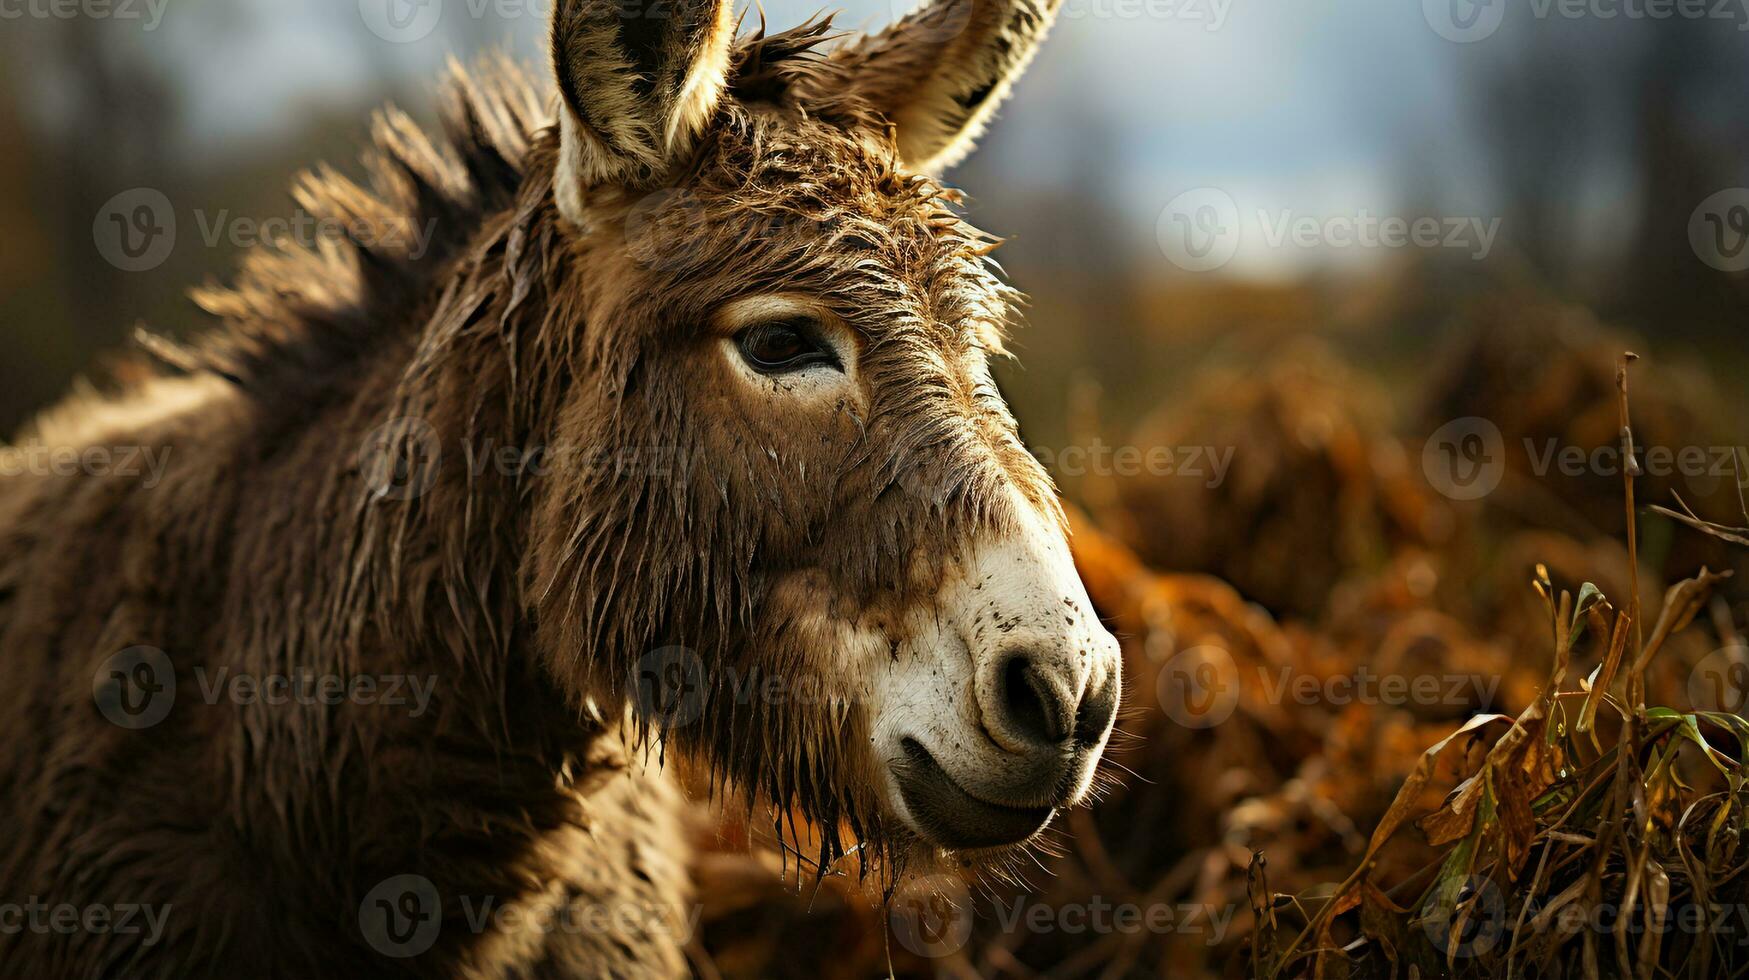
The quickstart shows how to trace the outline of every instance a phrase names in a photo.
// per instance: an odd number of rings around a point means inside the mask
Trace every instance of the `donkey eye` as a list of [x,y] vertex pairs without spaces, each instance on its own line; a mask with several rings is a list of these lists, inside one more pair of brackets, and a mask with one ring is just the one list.
[[780,321],[759,324],[743,331],[735,338],[741,356],[753,369],[766,374],[790,373],[821,364],[843,370],[834,350],[819,338],[818,332],[806,321]]

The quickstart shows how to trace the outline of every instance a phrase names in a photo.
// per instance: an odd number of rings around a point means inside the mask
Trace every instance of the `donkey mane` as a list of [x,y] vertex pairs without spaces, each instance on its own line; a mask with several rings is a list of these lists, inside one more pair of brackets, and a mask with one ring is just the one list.
[[[143,331],[135,338],[164,366],[182,373],[213,373],[257,398],[304,397],[395,335],[384,324],[425,325],[417,310],[452,265],[473,250],[511,243],[478,240],[486,220],[515,208],[515,221],[498,232],[524,227],[551,187],[551,159],[540,165],[543,137],[553,126],[550,85],[538,83],[518,61],[497,52],[468,67],[450,60],[436,134],[428,133],[402,110],[388,105],[373,116],[368,146],[361,156],[366,186],[323,163],[293,179],[292,198],[309,216],[341,228],[341,237],[307,248],[295,243],[247,251],[232,284],[211,283],[190,292],[195,303],[222,323],[185,345]],[[843,37],[827,14],[784,32],[759,30],[734,43],[729,88],[740,102],[781,104],[816,85],[827,59],[822,46]],[[878,131],[878,114],[852,97],[810,101],[812,115]],[[517,241],[506,270],[520,300],[545,266],[528,241]],[[527,188],[529,176],[539,171],[543,178]]]

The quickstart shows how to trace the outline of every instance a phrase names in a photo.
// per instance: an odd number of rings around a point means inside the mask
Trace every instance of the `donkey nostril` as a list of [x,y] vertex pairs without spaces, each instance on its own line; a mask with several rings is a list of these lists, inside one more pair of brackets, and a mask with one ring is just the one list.
[[1002,707],[1007,729],[1030,742],[1054,745],[1066,740],[1070,733],[1072,707],[1064,703],[1054,688],[1026,655],[1016,655],[1003,668]]
[[1102,739],[1113,722],[1119,702],[1117,677],[1110,677],[1101,689],[1084,697],[1078,709],[1074,733],[1077,746],[1084,748],[1097,744]]

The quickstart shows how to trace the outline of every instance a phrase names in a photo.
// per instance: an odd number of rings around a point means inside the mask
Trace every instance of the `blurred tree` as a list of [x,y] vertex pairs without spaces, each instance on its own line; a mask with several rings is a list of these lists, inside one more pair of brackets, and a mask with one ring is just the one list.
[[1633,84],[1626,110],[1638,138],[1632,148],[1638,209],[1624,260],[1597,305],[1607,315],[1617,315],[1652,332],[1693,330],[1741,339],[1744,329],[1745,300],[1749,298],[1749,277],[1721,272],[1699,261],[1689,245],[1690,221],[1698,205],[1717,192],[1749,183],[1749,113],[1739,97],[1721,98],[1724,93],[1741,93],[1749,78],[1736,25],[1677,20],[1648,31],[1630,69]]
[[1470,75],[1478,130],[1483,133],[1499,197],[1504,203],[1504,236],[1533,282],[1648,332],[1718,338],[1741,334],[1746,279],[1713,269],[1698,258],[1689,243],[1689,222],[1698,205],[1718,191],[1744,184],[1749,160],[1749,106],[1720,94],[1741,91],[1749,76],[1735,24],[1711,19],[1532,19],[1525,15],[1509,23],[1499,36],[1504,56]]
[[[113,345],[143,312],[149,285],[140,274],[124,272],[104,259],[92,234],[100,211],[116,193],[147,185],[173,194],[165,148],[175,120],[173,92],[157,61],[145,55],[134,25],[89,16],[48,22],[13,21],[5,36],[8,87],[16,94],[0,117],[0,127],[18,130],[9,145],[33,148],[17,157],[17,186],[28,190],[10,204],[31,210],[31,219],[7,220],[8,236],[21,232],[36,241],[28,258],[4,263],[14,276],[29,269],[5,303],[9,347],[21,356],[7,359],[5,396],[0,401],[0,425],[8,432],[66,386],[66,378],[90,363],[94,352]],[[53,99],[51,112],[22,100],[26,93]]]

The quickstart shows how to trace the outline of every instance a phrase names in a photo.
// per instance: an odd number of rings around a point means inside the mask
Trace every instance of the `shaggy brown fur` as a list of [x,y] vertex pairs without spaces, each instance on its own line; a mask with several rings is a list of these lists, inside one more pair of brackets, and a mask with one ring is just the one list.
[[[997,350],[1011,297],[984,263],[991,242],[959,221],[940,185],[902,169],[885,110],[830,79],[840,68],[815,53],[824,25],[738,42],[723,73],[730,83],[669,172],[638,171],[661,188],[654,197],[589,178],[577,196],[587,229],[561,215],[556,186],[575,178],[538,89],[506,64],[454,79],[444,141],[433,143],[393,110],[377,120],[369,191],[324,171],[294,189],[301,207],[368,230],[317,251],[249,255],[237,287],[196,294],[225,325],[190,348],[146,341],[173,369],[102,399],[81,396],[46,414],[19,445],[151,447],[170,456],[162,483],[116,472],[10,477],[0,482],[0,786],[0,928],[6,903],[163,909],[161,937],[107,929],[0,929],[0,959],[14,975],[38,977],[671,975],[682,973],[687,901],[676,794],[656,765],[663,750],[694,753],[743,798],[805,813],[826,827],[822,867],[857,843],[898,861],[917,847],[874,798],[861,693],[822,654],[814,599],[845,620],[886,623],[940,583],[971,533],[1015,521],[1004,487],[1061,520],[1052,492],[984,373],[963,367]],[[866,411],[842,403],[828,432],[748,413],[717,355],[714,310],[735,297],[775,291],[815,297],[857,331]],[[208,693],[225,679],[291,676],[433,684],[428,708],[351,700],[330,704]],[[442,911],[430,949],[398,959],[370,927],[384,881],[427,882]],[[680,645],[709,666],[698,720],[684,725],[641,700],[636,686],[652,652]],[[104,719],[143,677],[123,652],[153,647],[174,667],[175,701],[163,720],[135,731]],[[474,917],[484,904],[649,911],[608,928],[558,929]],[[814,683],[834,697],[753,711],[723,686],[748,675]],[[425,254],[411,254],[409,228],[438,231]],[[656,71],[672,103],[685,82]]]

